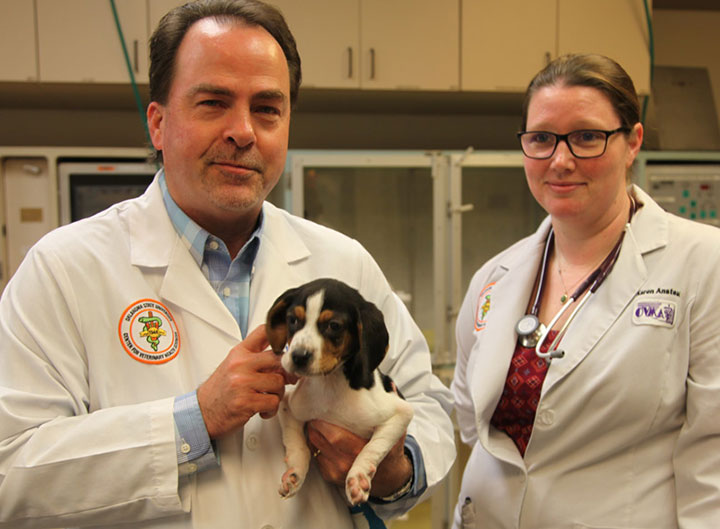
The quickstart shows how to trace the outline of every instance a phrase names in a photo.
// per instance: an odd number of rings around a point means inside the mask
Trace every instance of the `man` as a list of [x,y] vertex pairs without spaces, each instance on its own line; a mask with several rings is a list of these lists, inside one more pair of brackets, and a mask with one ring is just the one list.
[[[117,205],[92,218],[55,230],[35,246],[7,287],[0,302],[0,527],[116,526],[152,528],[309,527],[345,528],[366,519],[372,524],[405,511],[431,491],[449,469],[455,456],[447,390],[432,374],[423,337],[369,255],[355,241],[275,208],[263,200],[281,176],[286,156],[290,115],[300,82],[300,63],[292,36],[277,10],[254,0],[205,0],[173,10],[161,22],[151,41],[151,101],[147,113],[152,144],[161,153],[164,167],[143,197]],[[320,276],[332,276],[350,283],[384,312],[392,342],[382,368],[392,376],[416,412],[403,444],[399,443],[382,462],[372,484],[370,502],[351,514],[341,491],[348,466],[365,441],[336,426],[318,421],[308,427],[308,442],[318,457],[297,497],[282,501],[277,491],[284,468],[283,452],[276,412],[289,378],[268,346],[262,322],[272,302],[284,290]]]

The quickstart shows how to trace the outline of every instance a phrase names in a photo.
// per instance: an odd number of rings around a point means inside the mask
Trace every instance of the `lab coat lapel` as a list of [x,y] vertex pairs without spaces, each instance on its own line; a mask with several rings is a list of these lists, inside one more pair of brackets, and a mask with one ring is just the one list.
[[473,389],[473,396],[476,408],[479,438],[482,444],[497,457],[519,466],[523,465],[522,458],[512,442],[506,443],[504,437],[490,438],[489,433],[490,421],[502,393],[517,340],[515,325],[520,318],[527,313],[527,307],[534,285],[541,260],[545,241],[549,228],[549,220],[546,220],[537,231],[519,251],[509,253],[497,268],[506,272],[496,279],[491,294],[491,304],[486,319],[486,328],[480,332],[484,333],[478,362],[484,365],[474,368]]
[[248,331],[265,322],[267,312],[280,294],[291,288],[297,287],[308,280],[307,274],[302,274],[298,265],[311,255],[310,251],[303,242],[301,236],[292,228],[283,215],[275,206],[266,202],[264,206],[264,223],[260,246],[255,262],[253,275],[250,288],[250,309]]
[[644,254],[667,244],[668,226],[667,219],[660,213],[660,208],[650,201],[643,192],[635,187],[634,193],[644,205],[635,215],[630,228],[626,230],[618,259],[611,273],[589,301],[578,313],[575,319],[568,328],[565,336],[558,347],[566,352],[564,359],[553,360],[547,374],[542,391],[543,396],[549,392],[555,384],[572,371],[591,351],[617,319],[621,317],[632,317],[629,313],[623,313],[647,279],[647,270],[644,260]]
[[239,326],[210,285],[185,245],[177,234],[167,213],[156,177],[146,192],[132,207],[138,207],[140,211],[136,214],[130,216],[131,260],[133,265],[145,268],[156,268],[160,273],[164,268],[164,273],[159,290],[160,297],[226,333],[236,340],[240,339]]
[[235,319],[205,277],[185,245],[177,236],[176,243],[170,259],[160,293],[162,297],[209,324],[224,332],[238,342],[242,339],[240,329]]

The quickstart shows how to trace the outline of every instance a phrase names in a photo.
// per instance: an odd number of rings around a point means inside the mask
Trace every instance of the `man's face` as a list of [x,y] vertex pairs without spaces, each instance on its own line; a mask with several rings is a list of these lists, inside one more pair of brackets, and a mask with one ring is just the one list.
[[228,229],[228,224],[242,221],[254,223],[264,199],[277,182],[283,171],[287,150],[290,115],[289,76],[286,59],[280,46],[265,29],[240,23],[220,23],[207,17],[191,25],[180,46],[175,61],[174,75],[166,104],[152,102],[148,108],[148,119],[153,146],[162,152],[167,182],[171,194],[180,207],[196,222],[212,233],[219,234]]

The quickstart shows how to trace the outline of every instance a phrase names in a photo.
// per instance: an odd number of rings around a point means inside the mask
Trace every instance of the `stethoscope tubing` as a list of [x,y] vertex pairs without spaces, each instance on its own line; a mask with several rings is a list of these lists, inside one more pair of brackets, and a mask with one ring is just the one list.
[[[535,347],[535,352],[537,356],[544,359],[563,358],[565,354],[563,350],[558,350],[557,345],[570,324],[581,309],[595,293],[599,287],[610,273],[619,255],[625,232],[629,227],[629,221],[618,241],[608,256],[594,272],[577,288],[542,332]],[[551,330],[566,311],[588,289],[587,293],[577,305],[554,338],[546,352],[542,352],[541,348]],[[545,262],[542,269],[546,268]],[[544,273],[543,269],[541,280]]]

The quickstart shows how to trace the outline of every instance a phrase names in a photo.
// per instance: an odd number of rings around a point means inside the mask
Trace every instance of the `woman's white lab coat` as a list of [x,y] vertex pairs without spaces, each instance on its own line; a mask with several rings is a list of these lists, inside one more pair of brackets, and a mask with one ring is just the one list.
[[[353,526],[341,494],[323,481],[314,467],[297,498],[282,500],[277,491],[284,468],[284,455],[277,420],[254,417],[240,431],[219,441],[220,467],[179,479],[174,437],[173,398],[200,385],[241,339],[239,327],[202,274],[169,221],[156,180],[143,196],[47,235],[29,254],[7,287],[0,303],[0,527],[120,526],[120,522],[138,522],[121,527],[222,529],[341,528]],[[416,411],[409,430],[422,448],[430,489],[445,475],[454,459],[452,427],[446,411],[450,405],[450,393],[430,372],[429,356],[420,332],[368,253],[355,241],[265,204],[263,233],[251,283],[249,330],[264,322],[267,309],[282,291],[319,276],[332,276],[348,282],[383,310],[391,334],[391,347],[382,367],[394,378]],[[136,302],[147,298],[162,303],[175,320],[180,346],[173,360],[155,365],[142,362],[124,350],[121,316]]]
[[613,271],[570,326],[560,345],[567,355],[551,362],[542,390],[532,435],[524,460],[509,437],[489,424],[501,395],[517,339],[514,326],[526,310],[549,227],[548,218],[536,233],[487,262],[474,276],[457,321],[458,358],[453,388],[462,439],[472,447],[455,512],[455,527],[491,529],[671,529],[712,529],[720,527],[720,246],[720,230],[670,216],[637,187],[633,190],[644,205],[634,216]]

